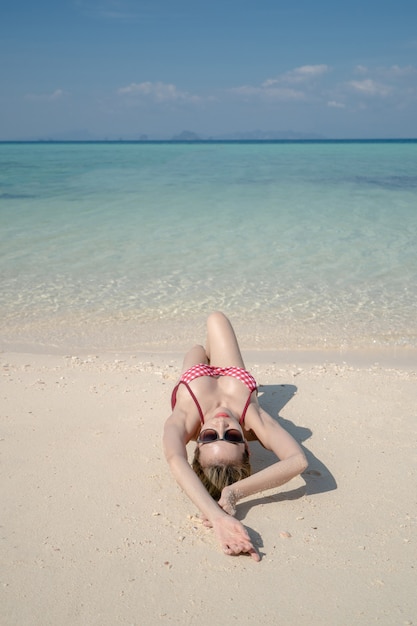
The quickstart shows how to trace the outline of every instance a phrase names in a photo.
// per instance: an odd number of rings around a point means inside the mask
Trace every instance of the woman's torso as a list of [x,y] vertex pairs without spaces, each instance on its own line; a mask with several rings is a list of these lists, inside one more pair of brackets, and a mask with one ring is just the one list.
[[[217,377],[207,376],[201,376],[186,384],[180,384],[176,389],[176,399],[175,408],[184,413],[188,431],[191,440],[197,439],[202,425],[202,420],[197,406],[188,388],[189,387],[197,400],[203,415],[210,415],[219,407],[228,409],[239,421],[246,406],[246,413],[258,407],[256,390],[252,391],[241,381],[231,376],[221,376]],[[243,419],[242,427],[248,440],[257,438],[250,431],[246,431]]]

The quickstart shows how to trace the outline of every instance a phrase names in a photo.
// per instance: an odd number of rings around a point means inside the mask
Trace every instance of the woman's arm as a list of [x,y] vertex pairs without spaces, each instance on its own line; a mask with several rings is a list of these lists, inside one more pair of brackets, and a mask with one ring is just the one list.
[[163,443],[164,453],[173,475],[179,485],[207,519],[211,519],[221,512],[217,504],[209,494],[187,461],[186,444],[186,433],[181,421],[172,416],[166,421],[163,437]]
[[265,490],[278,487],[286,483],[294,477],[302,473],[307,467],[307,460],[300,446],[290,434],[284,429],[267,413],[262,409],[258,408],[257,415],[246,420],[246,426],[252,430],[265,448],[274,452],[280,460],[272,465],[223,489],[219,505],[228,513],[234,516],[236,503],[243,498]]
[[164,451],[167,461],[176,480],[179,485],[198,508],[209,524],[214,530],[223,550],[227,554],[249,553],[257,561],[261,560],[254,547],[245,528],[239,521],[229,516],[215,501],[209,494],[187,461],[186,445],[187,437],[183,420],[174,414],[167,421],[164,428],[163,443]]

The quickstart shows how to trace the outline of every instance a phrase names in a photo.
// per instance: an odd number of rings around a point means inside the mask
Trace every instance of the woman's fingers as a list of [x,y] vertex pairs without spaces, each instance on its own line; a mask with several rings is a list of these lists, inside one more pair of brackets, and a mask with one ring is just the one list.
[[208,519],[204,518],[202,521],[203,525],[208,528],[212,528],[213,526],[213,525]]
[[243,554],[241,553],[249,554],[255,561],[260,561],[259,555],[254,547],[246,530],[242,524],[236,518],[226,515],[213,521],[213,527],[219,540],[221,546],[225,554],[234,555]]
[[259,554],[252,544],[248,543],[243,545],[239,544],[234,544],[230,545],[225,543],[222,547],[225,554],[231,555],[248,554],[251,558],[257,562],[261,560]]

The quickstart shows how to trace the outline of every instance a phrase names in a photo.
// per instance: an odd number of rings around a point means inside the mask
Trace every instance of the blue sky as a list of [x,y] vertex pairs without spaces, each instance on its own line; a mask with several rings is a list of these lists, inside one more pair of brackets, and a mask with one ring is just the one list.
[[290,0],[6,0],[2,0],[0,11],[0,139],[75,138],[136,138],[145,133],[151,138],[168,138],[186,129],[205,137],[252,130],[309,132],[331,138],[417,137],[417,0]]

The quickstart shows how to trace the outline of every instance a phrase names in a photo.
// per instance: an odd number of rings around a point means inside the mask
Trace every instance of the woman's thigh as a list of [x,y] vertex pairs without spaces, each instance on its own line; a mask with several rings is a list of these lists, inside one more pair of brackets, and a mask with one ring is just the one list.
[[238,343],[232,326],[227,317],[222,312],[215,312],[208,317],[207,324],[207,343],[206,352],[212,366],[225,367],[234,366],[243,368],[245,367]]

